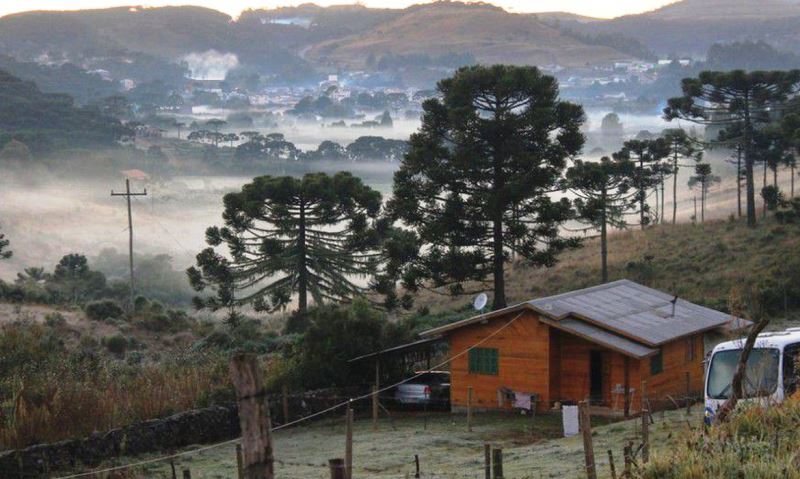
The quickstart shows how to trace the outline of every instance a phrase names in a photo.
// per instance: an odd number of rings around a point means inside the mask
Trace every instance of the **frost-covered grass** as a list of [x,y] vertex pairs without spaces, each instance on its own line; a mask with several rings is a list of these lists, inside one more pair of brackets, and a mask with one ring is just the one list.
[[[423,477],[448,479],[465,478],[483,479],[483,450],[485,442],[504,449],[505,479],[562,478],[585,477],[583,466],[583,447],[580,437],[561,438],[561,414],[538,415],[533,423],[535,432],[531,435],[531,418],[526,416],[495,414],[476,414],[473,432],[467,432],[465,416],[431,412],[427,419],[421,414],[396,415],[395,420],[396,432],[387,419],[382,418],[378,432],[373,432],[369,418],[356,419],[354,438],[354,477],[358,479],[382,479],[414,477],[414,455],[419,454]],[[344,456],[344,436],[343,419],[334,418],[289,430],[276,432],[275,440],[276,476],[285,479],[328,479],[327,460]],[[622,470],[622,449],[627,439],[638,440],[640,419],[614,423],[608,419],[596,417],[592,421],[599,477],[609,477],[607,449],[613,449],[618,471]],[[234,478],[236,469],[234,446],[227,446],[194,455],[186,456],[175,462],[178,475],[185,466],[191,469],[193,478]],[[695,407],[695,414],[688,419],[682,411],[655,414],[656,425],[650,426],[654,452],[671,437],[681,437],[700,424],[699,407]],[[168,463],[151,466],[139,472],[138,477],[172,477]],[[119,463],[132,462],[129,457]]]

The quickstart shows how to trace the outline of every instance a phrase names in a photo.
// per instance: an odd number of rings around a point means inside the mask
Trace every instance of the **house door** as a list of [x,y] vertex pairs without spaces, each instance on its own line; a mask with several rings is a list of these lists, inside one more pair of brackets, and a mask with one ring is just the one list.
[[603,351],[590,351],[590,369],[589,373],[590,377],[590,402],[593,404],[602,404],[603,400],[603,375],[604,370],[603,359]]

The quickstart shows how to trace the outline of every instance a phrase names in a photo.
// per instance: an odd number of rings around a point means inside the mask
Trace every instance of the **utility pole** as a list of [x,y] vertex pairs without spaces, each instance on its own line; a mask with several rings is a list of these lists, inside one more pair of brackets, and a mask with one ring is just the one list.
[[131,200],[131,196],[147,196],[146,187],[143,192],[135,193],[131,193],[130,186],[130,180],[126,179],[126,193],[115,193],[112,189],[111,196],[126,196],[128,219],[129,241],[129,256],[130,278],[130,308],[133,308],[135,291],[134,286],[134,270],[133,247],[133,228],[132,223]]

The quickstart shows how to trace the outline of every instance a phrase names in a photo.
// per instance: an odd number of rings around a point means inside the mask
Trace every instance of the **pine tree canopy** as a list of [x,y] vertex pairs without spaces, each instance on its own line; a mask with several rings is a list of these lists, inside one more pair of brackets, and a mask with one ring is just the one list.
[[558,82],[535,67],[491,66],[462,67],[453,77],[440,82],[438,88],[441,98],[427,100],[423,106],[422,127],[411,137],[410,149],[395,177],[394,196],[389,205],[390,214],[416,233],[421,246],[418,254],[403,270],[404,284],[412,289],[427,284],[436,287],[448,286],[451,293],[465,293],[465,283],[475,282],[479,291],[494,283],[494,309],[506,306],[503,268],[513,252],[537,267],[555,264],[557,253],[575,242],[560,238],[559,225],[572,215],[569,200],[553,198],[568,158],[578,153],[585,142],[580,127],[585,117],[581,106],[559,100]]
[[[344,302],[364,292],[368,280],[377,270],[381,233],[386,224],[380,220],[382,201],[380,193],[365,185],[350,173],[340,172],[333,176],[322,173],[307,174],[302,178],[262,176],[243,186],[242,191],[224,196],[224,227],[211,227],[205,232],[209,247],[197,256],[197,266],[189,269],[188,274],[193,287],[200,292],[210,285],[215,289],[216,296],[196,301],[196,306],[216,309],[251,304],[258,310],[273,310],[286,306],[296,293],[300,312],[306,312],[309,293],[316,304]],[[222,245],[228,248],[224,256],[213,249]]]

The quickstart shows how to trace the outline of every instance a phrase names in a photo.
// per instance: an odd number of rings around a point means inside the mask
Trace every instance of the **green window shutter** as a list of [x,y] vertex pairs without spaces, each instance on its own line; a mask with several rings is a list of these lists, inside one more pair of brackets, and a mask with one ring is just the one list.
[[469,351],[469,373],[472,374],[497,375],[499,370],[498,364],[499,362],[499,354],[497,349],[489,348],[476,348]]
[[650,375],[657,375],[663,371],[663,354],[660,350],[656,355],[651,357],[650,362]]

